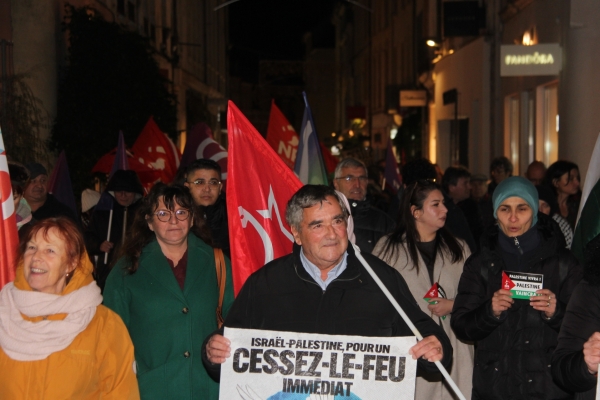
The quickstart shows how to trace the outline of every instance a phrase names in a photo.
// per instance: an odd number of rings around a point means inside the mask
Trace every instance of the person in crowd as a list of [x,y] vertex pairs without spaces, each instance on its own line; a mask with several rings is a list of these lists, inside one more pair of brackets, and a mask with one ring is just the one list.
[[578,212],[581,195],[580,188],[580,178],[578,166],[572,162],[563,160],[559,160],[552,164],[547,171],[544,183],[552,188],[555,194],[559,208],[559,214],[567,220],[572,230],[575,230],[575,224]]
[[[473,238],[480,238],[483,232],[483,218],[477,202],[470,198],[470,193],[471,187],[470,183],[471,175],[469,171],[463,167],[448,167],[445,172],[441,183],[444,192],[451,200],[462,212],[466,219]],[[477,250],[476,246],[473,250]]]
[[384,181],[384,171],[380,169],[377,165],[370,165],[367,169],[368,181],[366,198],[373,206],[385,213],[389,210],[391,194],[385,187],[381,187]]
[[99,286],[103,291],[106,279],[110,271],[110,266],[115,262],[118,251],[126,239],[131,230],[135,215],[140,205],[140,200],[145,192],[136,172],[132,170],[116,170],[106,186],[105,192],[109,194],[110,205],[105,207],[95,209],[85,233],[86,246],[88,253],[96,258],[95,276]]
[[[441,325],[448,336],[453,348],[454,360],[449,373],[463,394],[469,399],[472,388],[473,354],[473,344],[460,341],[453,333],[450,326],[451,312],[464,263],[470,254],[469,248],[464,241],[454,238],[445,227],[447,209],[444,205],[444,197],[440,186],[435,183],[427,181],[417,181],[407,189],[401,207],[401,216],[395,231],[378,242],[373,254],[400,272],[422,311],[430,315],[437,324]],[[441,374],[422,371],[417,378],[415,399],[454,399],[453,395],[449,388],[444,385]],[[428,295],[434,283],[439,286],[439,296]],[[449,174],[447,169],[443,179]]]
[[470,185],[471,188],[470,193],[470,197],[476,201],[480,201],[485,199],[489,199],[490,197],[488,193],[488,177],[483,174],[471,174]]
[[[286,220],[291,227],[295,242],[292,253],[272,261],[250,276],[239,293],[225,321],[226,327],[343,335],[377,336],[382,337],[411,335],[411,331],[357,258],[353,246],[348,243],[347,221],[349,213],[333,188],[321,185],[305,185],[296,192],[288,202],[286,210]],[[410,349],[412,357],[417,359],[417,370],[437,371],[433,362],[440,361],[446,367],[450,365],[452,357],[452,347],[444,330],[419,309],[400,273],[370,254],[364,252],[363,256],[425,338]],[[230,353],[229,340],[222,336],[222,330],[209,336],[205,341],[204,363],[215,379],[220,379],[220,365]]]
[[537,160],[530,163],[525,173],[525,177],[536,186],[541,185],[544,180],[546,172],[546,167],[543,162]]
[[495,218],[493,216],[493,208],[490,194],[488,192],[488,177],[483,174],[475,174],[471,176],[470,184],[471,182],[471,199],[475,201],[482,219],[482,227],[484,232],[496,224]]
[[600,234],[586,246],[583,279],[575,289],[569,302],[565,313],[558,338],[558,343],[551,359],[552,374],[556,382],[567,391],[576,392],[575,400],[596,400],[597,381],[600,358]]
[[[445,204],[448,211],[446,218],[446,227],[453,235],[465,241],[471,250],[476,249],[476,242],[471,232],[466,218],[461,209],[445,194]],[[435,169],[429,160],[423,158],[419,158],[411,161],[404,165],[401,172],[404,188],[404,190],[398,192],[398,200],[402,196],[405,189],[419,180],[428,180],[440,184],[442,183],[437,181]],[[393,214],[398,221],[401,201],[396,204],[396,210]]]
[[86,189],[82,191],[81,198],[81,220],[84,231],[88,228],[90,221],[95,209],[95,207],[100,199],[101,195],[100,193],[92,189]]
[[363,162],[354,158],[346,158],[339,162],[335,170],[333,184],[336,189],[346,196],[350,205],[350,210],[354,223],[354,232],[356,239],[356,243],[362,252],[366,252],[371,253],[378,240],[393,229],[394,223],[387,214],[373,206],[367,199],[367,187],[368,179],[366,166]]
[[503,156],[500,156],[493,159],[490,165],[490,176],[492,177],[491,181],[488,185],[488,192],[491,197],[495,189],[502,181],[512,176],[513,170],[513,165],[507,157]]
[[58,200],[51,194],[47,192],[48,176],[46,168],[37,162],[33,162],[26,165],[30,175],[30,179],[24,191],[23,195],[30,207],[32,212],[33,219],[37,221],[47,218],[62,216],[68,217],[79,226],[79,221],[73,210]]
[[211,232],[213,244],[217,247],[222,249],[229,258],[230,255],[230,246],[228,224],[228,220],[225,191],[223,193],[221,179],[222,173],[221,168],[217,162],[209,159],[197,159],[187,168],[184,185],[188,187],[193,198],[195,205],[200,207],[203,216]]
[[25,166],[17,162],[9,161],[8,166],[9,173],[11,180],[11,185],[12,191],[17,224],[20,240],[27,229],[26,227],[22,232],[21,229],[23,226],[30,227],[34,222],[31,209],[23,195],[29,181],[29,172]]
[[[493,195],[494,214],[497,219],[497,228],[483,238],[481,249],[468,259],[460,279],[450,322],[458,339],[477,342],[473,375],[472,399],[569,399],[570,395],[559,388],[552,380],[550,369],[550,357],[557,343],[558,332],[564,316],[566,306],[575,287],[582,277],[582,270],[576,258],[562,245],[563,239],[548,225],[554,223],[549,217],[538,212],[538,196],[534,185],[523,177],[512,177],[500,182]],[[541,289],[535,290],[534,295],[525,299],[514,298],[521,287],[527,287],[531,281],[526,276],[541,283]],[[507,279],[508,275],[524,277],[512,285]]]
[[78,227],[66,217],[44,219],[33,226],[19,248],[15,281],[3,286],[0,296],[0,399],[115,399],[134,400],[140,398],[135,373],[133,345],[121,318],[103,305],[100,291],[92,276],[93,267],[85,250],[84,241]]
[[[233,300],[233,291],[230,262],[225,258],[225,280],[218,281],[215,250],[206,242],[211,240],[203,219],[194,215],[194,202],[188,189],[181,185],[166,185],[158,182],[142,201],[130,233],[120,251],[120,258],[108,277],[104,293],[104,304],[122,317],[134,344],[139,387],[142,399],[218,399],[218,386],[207,374],[200,359],[202,340],[217,328],[217,314],[226,315]],[[220,300],[221,287],[224,291]]]
[[546,185],[537,185],[536,189],[538,193],[539,203],[539,211],[544,214],[550,216],[557,223],[559,228],[565,239],[566,248],[570,249],[573,239],[573,231],[568,223],[558,212],[558,204],[551,188]]

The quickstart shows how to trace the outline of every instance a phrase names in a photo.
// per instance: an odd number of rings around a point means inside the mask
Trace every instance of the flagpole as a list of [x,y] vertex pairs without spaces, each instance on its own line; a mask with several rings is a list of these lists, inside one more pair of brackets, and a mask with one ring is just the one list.
[[[111,207],[109,215],[108,231],[107,234],[107,242],[110,242],[110,236],[112,224],[113,214],[113,210]],[[109,252],[106,252],[105,255],[104,260],[104,264],[107,264],[108,262],[108,256]]]
[[[423,336],[421,334],[403,310],[399,304],[380,279],[363,257],[360,252],[360,250],[356,244],[352,244],[356,256],[392,304],[401,316],[418,340],[423,340]],[[454,392],[460,400],[466,400],[466,399],[458,387],[440,361],[436,361],[435,364],[446,380]]]

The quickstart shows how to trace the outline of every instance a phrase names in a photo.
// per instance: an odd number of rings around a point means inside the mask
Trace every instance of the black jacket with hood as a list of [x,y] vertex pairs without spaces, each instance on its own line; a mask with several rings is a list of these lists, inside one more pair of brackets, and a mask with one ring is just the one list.
[[[98,285],[103,289],[106,278],[110,270],[110,266],[122,243],[125,219],[126,217],[126,223],[125,232],[129,229],[133,221],[141,199],[144,193],[143,187],[135,171],[129,170],[117,170],[106,186],[105,192],[111,195],[107,205],[103,207],[103,199],[100,200],[99,205],[96,206],[84,235],[87,251],[90,256],[98,256],[95,262],[95,275]],[[116,191],[125,191],[135,193],[135,198],[132,204],[127,207],[121,206],[114,197]],[[108,241],[114,244],[114,246],[109,253],[107,262],[105,263],[105,253],[100,251],[100,245],[107,240],[108,228],[110,220],[110,202],[112,202],[112,219],[110,237]]]
[[566,310],[558,339],[558,344],[552,358],[552,373],[556,382],[565,389],[576,392],[575,399],[580,400],[592,400],[596,399],[597,375],[591,375],[583,358],[583,345],[591,337],[594,332],[600,332],[600,234],[586,248],[586,260],[584,268],[584,278],[575,289]]
[[[508,238],[495,225],[481,243],[482,247],[467,260],[460,280],[452,314],[451,325],[457,337],[464,340],[477,342],[474,367],[472,399],[571,399],[573,395],[562,390],[551,380],[551,357],[557,343],[558,334],[568,302],[575,287],[582,278],[582,270],[574,256],[562,246],[562,242],[552,227],[548,217],[540,213],[536,224],[518,239],[522,255],[512,238]],[[543,274],[543,288],[551,290],[557,297],[556,313],[548,320],[545,314],[532,308],[527,300],[515,299],[513,305],[498,318],[493,316],[491,306],[492,295],[501,288],[502,270]]]

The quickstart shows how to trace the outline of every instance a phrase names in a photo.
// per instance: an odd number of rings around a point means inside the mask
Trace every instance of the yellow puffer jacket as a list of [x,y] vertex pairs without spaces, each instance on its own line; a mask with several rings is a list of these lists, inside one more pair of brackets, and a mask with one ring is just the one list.
[[[45,359],[36,361],[19,361],[11,359],[0,348],[0,400],[32,400],[103,399],[134,400],[140,398],[133,365],[134,359],[133,346],[127,330],[119,316],[104,306],[99,304],[95,315],[85,330],[79,334],[69,346],[61,351],[53,353]],[[64,290],[63,296],[93,282],[92,272],[93,268],[87,254],[84,254],[71,280]],[[16,270],[15,287],[22,290],[32,290],[25,279],[22,264]],[[50,320],[64,319],[66,314],[57,314],[46,318]],[[30,320],[36,322],[42,318],[38,317]]]

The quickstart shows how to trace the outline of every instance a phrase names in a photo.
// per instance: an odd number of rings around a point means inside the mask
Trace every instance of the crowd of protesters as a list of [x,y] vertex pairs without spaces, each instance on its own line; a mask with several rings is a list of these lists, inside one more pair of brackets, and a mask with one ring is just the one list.
[[[340,160],[329,186],[305,185],[289,200],[285,214],[295,242],[291,254],[272,261],[250,277],[234,301],[230,255],[237,250],[229,235],[227,207],[218,163],[199,158],[180,173],[175,183],[156,183],[147,194],[134,171],[116,170],[102,194],[87,188],[81,196],[81,218],[47,191],[48,171],[41,164],[8,163],[20,242],[16,279],[0,292],[0,398],[218,399],[220,366],[230,355],[229,340],[223,336],[223,326],[340,335],[387,336],[412,335],[409,328],[369,278],[355,253],[361,253],[425,337],[409,351],[418,362],[415,399],[455,399],[433,362],[441,361],[467,399],[590,399],[595,398],[600,350],[600,237],[589,244],[582,265],[570,251],[581,195],[578,165],[560,160],[547,167],[538,160],[530,164],[523,177],[513,176],[513,166],[506,157],[493,158],[488,174],[473,174],[463,166],[451,166],[444,171],[425,159],[416,159],[401,166],[402,186],[397,192],[382,186],[383,162],[370,166],[353,157]],[[503,284],[508,272],[543,276],[543,288],[530,298],[516,298]]]

